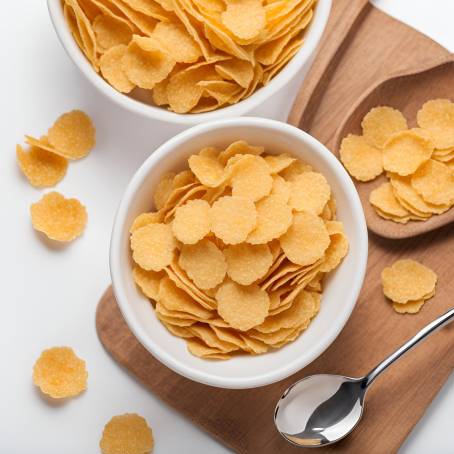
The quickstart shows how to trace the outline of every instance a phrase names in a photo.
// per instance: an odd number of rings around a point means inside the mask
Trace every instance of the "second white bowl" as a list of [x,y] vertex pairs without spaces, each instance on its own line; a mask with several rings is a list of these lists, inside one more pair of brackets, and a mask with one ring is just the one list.
[[[365,274],[368,247],[366,226],[361,204],[355,188],[350,178],[338,160],[318,141],[306,133],[292,126],[272,120],[246,117],[214,122],[194,127],[174,137],[158,148],[139,169],[130,182],[122,199],[115,221],[111,240],[110,259],[111,275],[115,294],[122,313],[131,330],[148,351],[164,364],[183,376],[202,383],[225,388],[245,388],[261,386],[280,380],[296,372],[317,358],[334,340],[345,325],[356,302]],[[278,350],[256,356],[246,355],[236,356],[226,361],[211,361],[198,358],[189,353],[183,340],[170,334],[157,318],[150,303],[137,288],[132,277],[132,265],[129,242],[129,228],[134,218],[142,212],[150,210],[153,191],[162,174],[168,171],[187,168],[187,157],[207,146],[223,147],[240,138],[252,144],[265,145],[267,152],[276,153],[288,152],[307,162],[324,175],[330,184],[337,203],[338,217],[344,224],[345,231],[350,243],[349,253],[338,268],[330,275],[325,284],[320,311],[308,328],[297,340]]]

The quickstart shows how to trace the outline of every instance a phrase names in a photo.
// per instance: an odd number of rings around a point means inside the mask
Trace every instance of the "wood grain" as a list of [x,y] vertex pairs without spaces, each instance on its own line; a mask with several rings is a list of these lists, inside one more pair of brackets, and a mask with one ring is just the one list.
[[[281,382],[254,390],[229,390],[213,388],[190,381],[172,372],[152,357],[137,341],[126,325],[109,289],[98,306],[96,323],[100,340],[112,356],[155,394],[238,453],[257,454],[295,453],[305,452],[286,443],[275,430],[272,417],[276,401],[287,386],[306,375],[316,373],[338,373],[354,376],[362,375],[431,320],[445,311],[453,304],[454,286],[454,228],[445,227],[415,239],[393,241],[370,234],[370,251],[365,284],[351,318],[338,338],[325,353],[305,369]],[[446,51],[432,41],[369,6],[353,0],[334,0],[333,13],[327,33],[328,40],[341,27],[340,40],[343,44],[334,53],[334,60],[327,59],[321,66],[324,76],[321,84],[313,77],[310,96],[301,93],[290,118],[291,122],[302,127],[330,147],[340,123],[361,93],[391,70],[396,71],[407,66],[443,56]],[[394,454],[430,403],[454,367],[454,326],[449,326],[438,333],[392,368],[374,386],[368,395],[366,412],[363,421],[349,437],[333,447],[319,448],[318,453],[347,453]],[[435,270],[439,276],[436,296],[416,315],[401,315],[394,312],[381,291],[380,274],[383,267],[402,257],[414,258]],[[348,10],[353,3],[357,15],[352,18]],[[347,25],[342,21],[343,16],[349,19]]]

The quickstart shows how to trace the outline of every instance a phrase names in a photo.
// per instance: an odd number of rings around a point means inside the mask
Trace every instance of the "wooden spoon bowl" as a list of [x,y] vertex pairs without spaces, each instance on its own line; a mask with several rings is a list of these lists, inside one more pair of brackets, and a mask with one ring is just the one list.
[[[366,113],[375,106],[385,105],[393,107],[401,111],[408,120],[409,127],[416,127],[416,114],[420,107],[428,100],[438,98],[446,98],[454,100],[454,55],[449,55],[436,62],[431,61],[430,66],[414,68],[381,80],[363,94],[347,115],[335,134],[334,143],[334,153],[339,157],[339,150],[342,139],[350,133],[361,134],[361,122]],[[362,202],[369,230],[383,237],[395,239],[411,237],[422,234],[448,224],[454,221],[454,207],[441,215],[434,215],[426,221],[410,221],[406,224],[401,224],[386,220],[377,215],[369,201],[369,195],[372,190],[388,179],[383,175],[368,183],[355,181],[356,186]]]

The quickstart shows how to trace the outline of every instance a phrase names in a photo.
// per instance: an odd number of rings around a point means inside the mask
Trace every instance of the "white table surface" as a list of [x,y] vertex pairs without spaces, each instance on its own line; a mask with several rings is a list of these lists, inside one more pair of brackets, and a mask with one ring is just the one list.
[[[220,454],[229,451],[156,398],[117,365],[104,351],[96,335],[94,323],[95,308],[99,298],[109,283],[108,254],[110,230],[117,205],[128,180],[153,149],[175,133],[178,128],[145,120],[123,110],[98,94],[75,68],[62,49],[51,26],[44,0],[17,0],[4,3],[0,33],[0,86],[3,93],[0,110],[0,146],[2,161],[0,168],[0,278],[2,293],[0,327],[0,435],[0,454],[82,454],[98,453],[98,443],[104,424],[115,414],[138,412],[146,418],[154,430],[156,442],[155,453]],[[31,229],[28,206],[41,197],[42,192],[31,187],[19,173],[15,160],[15,144],[20,143],[25,133],[39,136],[44,133],[58,115],[73,108],[81,108],[91,115],[96,125],[98,142],[95,150],[87,159],[71,164],[67,175],[57,189],[68,196],[76,196],[87,205],[89,216],[88,228],[82,238],[65,248],[50,247]],[[55,345],[71,345],[88,364],[89,386],[85,394],[62,405],[46,403],[31,383],[31,367],[43,348]],[[454,374],[438,396],[401,450],[401,454],[454,453]],[[376,0],[378,6],[423,31],[454,51],[454,1],[448,0]],[[296,87],[295,83],[276,99],[271,100],[255,114],[284,120]]]

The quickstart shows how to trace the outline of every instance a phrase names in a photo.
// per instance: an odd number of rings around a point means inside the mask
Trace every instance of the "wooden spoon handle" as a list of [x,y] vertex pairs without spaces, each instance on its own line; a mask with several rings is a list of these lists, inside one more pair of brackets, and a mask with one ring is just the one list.
[[330,72],[329,70],[331,66],[336,64],[336,57],[340,56],[341,50],[348,37],[354,30],[364,16],[372,7],[367,0],[351,0],[346,8],[344,3],[333,0],[333,4],[329,20],[322,40],[319,46],[313,63],[298,93],[287,121],[291,124],[307,130],[306,124],[311,112],[311,105],[316,105],[317,94],[323,91],[323,82]]

